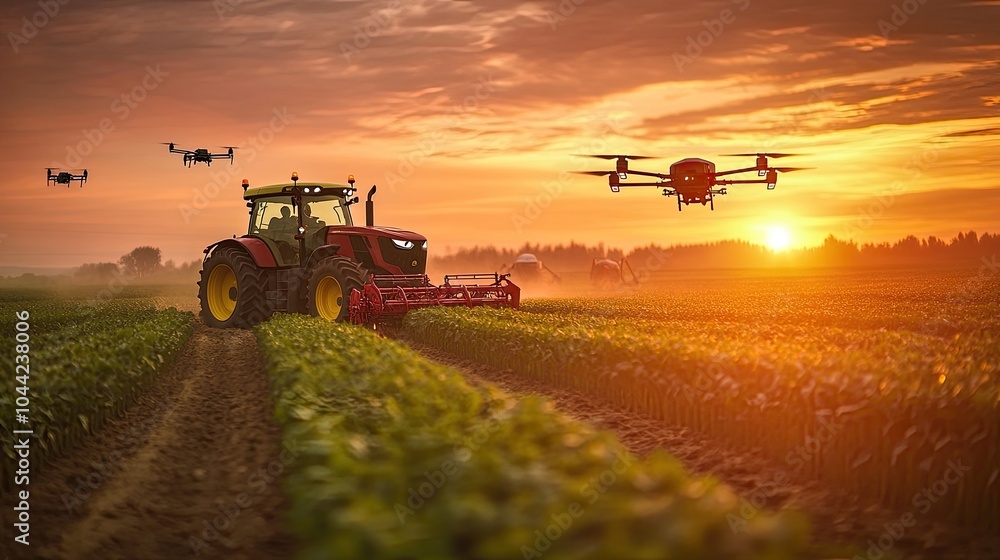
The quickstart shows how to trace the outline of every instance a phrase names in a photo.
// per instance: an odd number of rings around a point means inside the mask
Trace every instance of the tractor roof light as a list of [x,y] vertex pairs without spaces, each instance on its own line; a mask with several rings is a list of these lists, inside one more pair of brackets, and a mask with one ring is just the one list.
[[242,182],[242,186],[244,193],[249,187],[249,183],[248,179],[243,179]]
[[355,178],[353,174],[350,174],[348,177],[348,183],[353,186],[355,182]]
[[293,171],[291,177],[291,179],[293,182],[297,182],[299,180],[299,176],[297,172],[298,171]]

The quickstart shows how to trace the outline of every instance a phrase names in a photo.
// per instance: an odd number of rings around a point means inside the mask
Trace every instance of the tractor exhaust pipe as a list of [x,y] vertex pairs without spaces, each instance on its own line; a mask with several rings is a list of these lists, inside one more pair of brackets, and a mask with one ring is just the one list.
[[374,225],[374,204],[372,200],[374,193],[375,195],[377,188],[374,184],[367,194],[366,209],[366,226],[370,227]]

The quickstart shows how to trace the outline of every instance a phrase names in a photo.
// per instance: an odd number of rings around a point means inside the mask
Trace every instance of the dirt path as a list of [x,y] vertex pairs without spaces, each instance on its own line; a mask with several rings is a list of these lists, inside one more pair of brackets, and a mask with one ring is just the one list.
[[209,329],[199,324],[177,362],[171,366],[129,411],[31,479],[32,528],[30,549],[14,549],[15,558],[117,559],[198,558],[286,558],[293,555],[292,542],[280,516],[286,505],[278,477],[298,451],[282,449],[266,382],[252,332]]
[[[614,432],[622,443],[636,456],[645,457],[658,450],[664,450],[680,460],[689,472],[700,475],[711,475],[725,482],[750,504],[773,510],[791,509],[806,513],[812,521],[814,541],[824,543],[857,543],[861,558],[868,558],[869,539],[876,544],[886,531],[886,525],[898,523],[902,513],[874,505],[863,499],[827,488],[817,481],[806,479],[786,465],[778,464],[753,450],[733,449],[701,436],[691,430],[621,410],[571,390],[549,386],[508,370],[502,370],[458,357],[431,346],[403,339],[405,343],[428,358],[460,370],[472,384],[491,384],[512,395],[539,395],[551,399],[560,411],[577,419]],[[917,524],[905,530],[899,538],[893,537],[887,554],[877,548],[873,550],[872,559],[886,558],[995,560],[1000,558],[1000,537],[963,527],[953,527],[917,518]],[[823,550],[824,556],[831,558],[847,557],[845,550]]]

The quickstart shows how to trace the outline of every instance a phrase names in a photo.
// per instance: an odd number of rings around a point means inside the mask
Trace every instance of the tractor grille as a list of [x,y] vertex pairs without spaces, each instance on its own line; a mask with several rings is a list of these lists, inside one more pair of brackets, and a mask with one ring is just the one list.
[[379,237],[378,242],[383,258],[387,264],[397,266],[403,274],[424,274],[426,269],[426,258],[427,252],[422,249],[419,244],[412,249],[408,250],[400,249],[394,246],[389,238],[385,237]]

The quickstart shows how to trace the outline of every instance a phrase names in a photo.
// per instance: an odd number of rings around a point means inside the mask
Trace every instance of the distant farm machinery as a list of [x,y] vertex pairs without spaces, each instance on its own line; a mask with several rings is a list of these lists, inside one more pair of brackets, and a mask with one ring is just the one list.
[[592,285],[596,288],[604,290],[614,289],[623,286],[639,286],[639,280],[627,260],[623,258],[618,261],[607,258],[597,259],[595,258],[592,263],[590,278]]
[[561,277],[556,273],[550,269],[532,253],[523,253],[518,255],[512,265],[508,266],[506,264],[501,267],[502,271],[509,275],[521,285],[533,285],[557,283],[561,282]]

